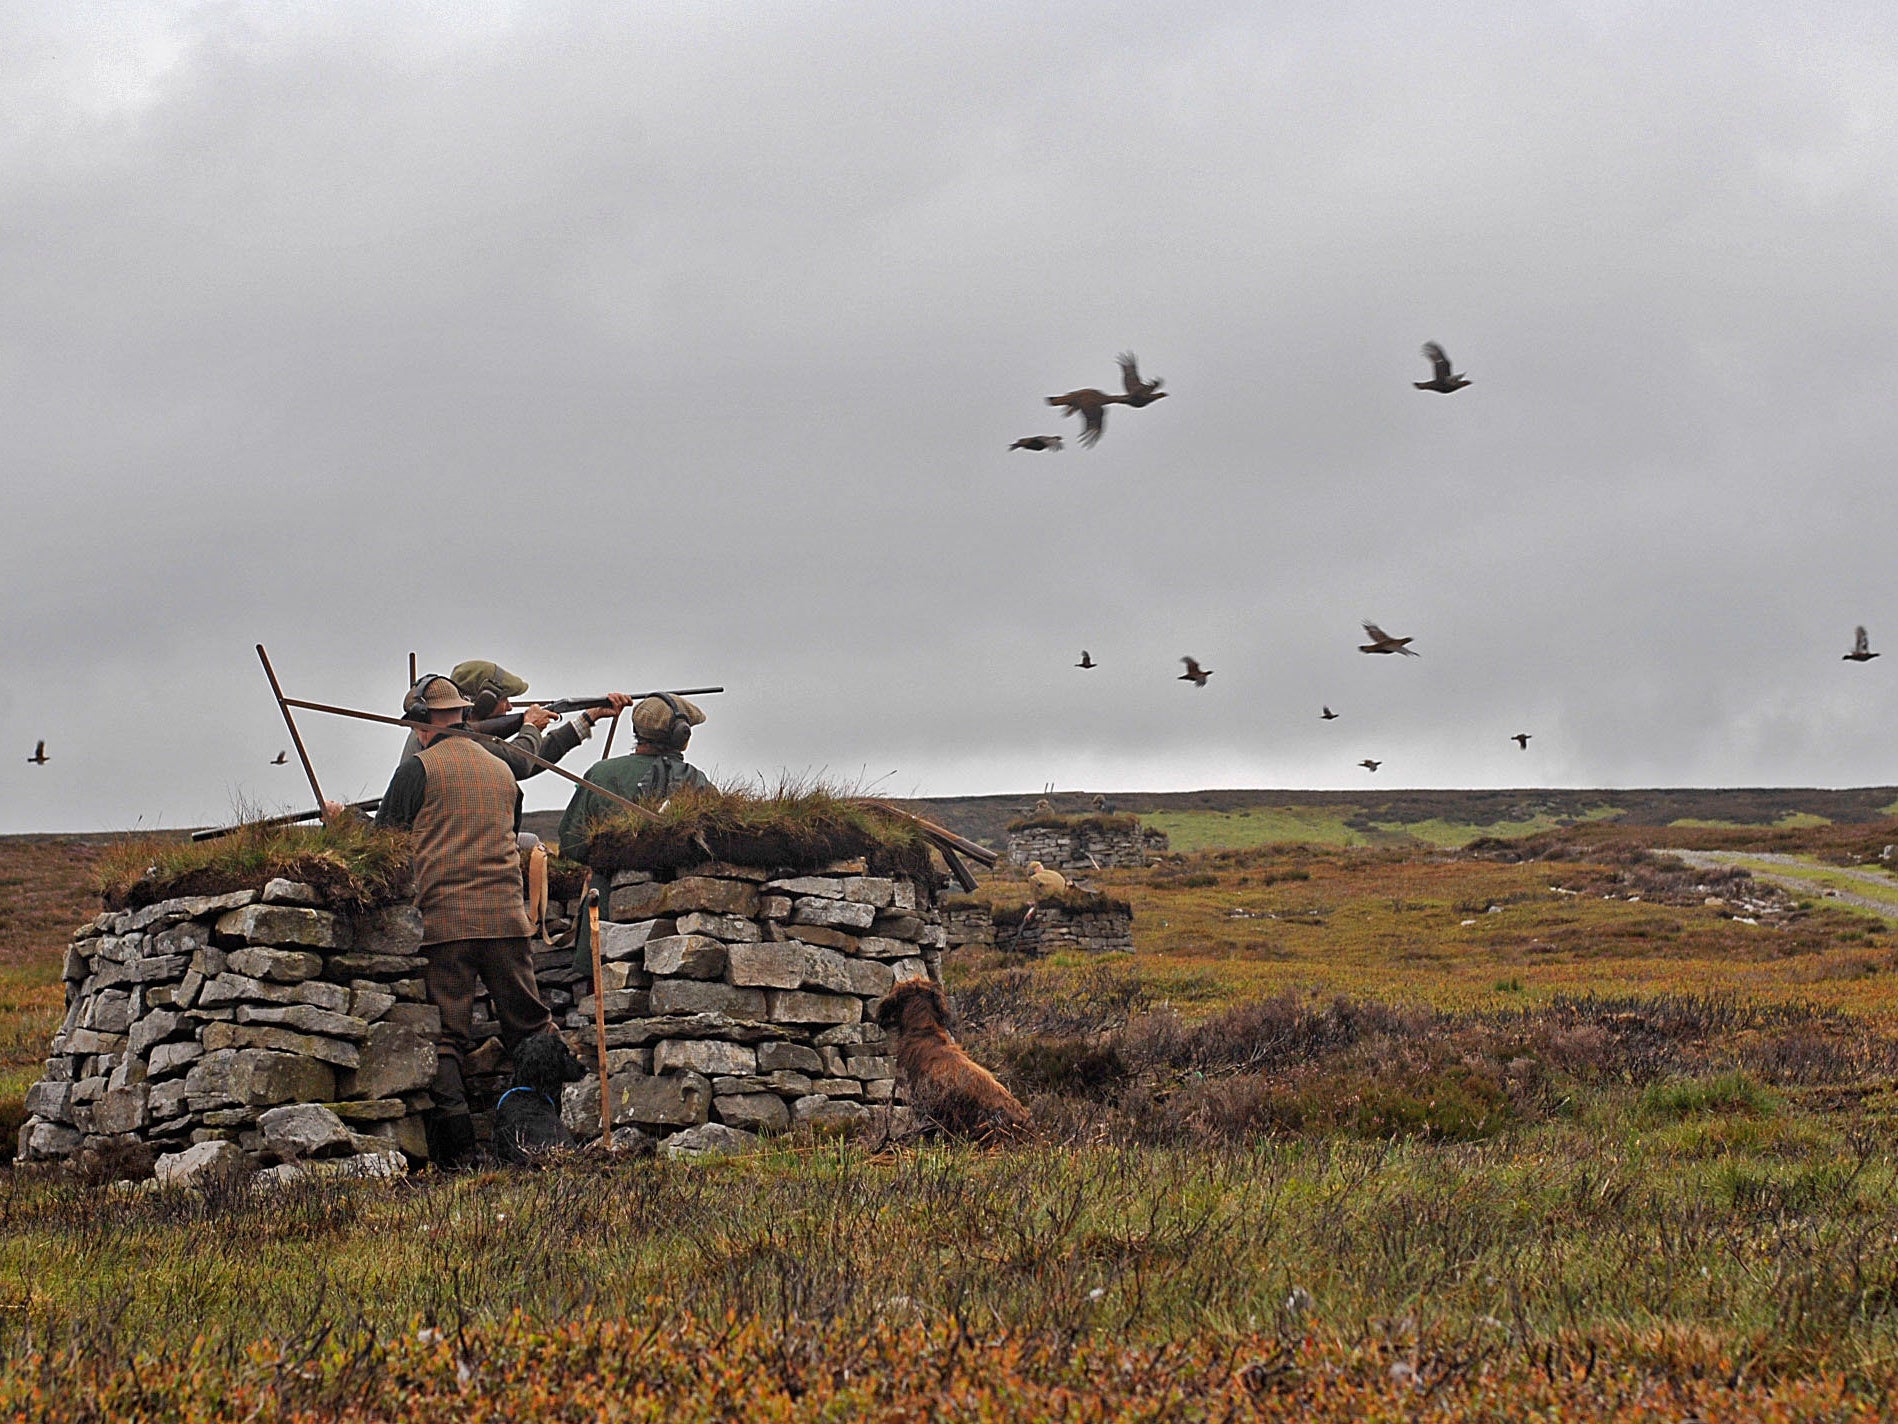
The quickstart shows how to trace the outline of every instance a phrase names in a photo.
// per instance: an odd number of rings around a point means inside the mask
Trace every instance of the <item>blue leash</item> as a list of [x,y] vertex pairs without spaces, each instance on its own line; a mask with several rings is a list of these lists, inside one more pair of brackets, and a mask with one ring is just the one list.
[[530,1093],[541,1097],[543,1101],[558,1114],[560,1108],[544,1093],[539,1090],[524,1086],[515,1086],[504,1093],[496,1103],[496,1112],[500,1110],[501,1105],[510,1097],[517,1093]]

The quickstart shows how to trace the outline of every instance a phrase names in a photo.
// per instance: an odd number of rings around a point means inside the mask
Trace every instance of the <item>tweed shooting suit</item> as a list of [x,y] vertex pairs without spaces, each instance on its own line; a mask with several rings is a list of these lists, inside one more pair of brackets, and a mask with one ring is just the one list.
[[508,767],[480,745],[462,737],[442,737],[397,769],[377,821],[410,830],[416,867],[417,902],[422,913],[425,992],[442,1016],[439,1066],[433,1092],[444,1113],[467,1112],[459,1063],[473,1049],[472,1008],[478,982],[486,986],[509,1052],[524,1038],[551,1028],[551,1018],[535,986],[516,837],[522,794]]

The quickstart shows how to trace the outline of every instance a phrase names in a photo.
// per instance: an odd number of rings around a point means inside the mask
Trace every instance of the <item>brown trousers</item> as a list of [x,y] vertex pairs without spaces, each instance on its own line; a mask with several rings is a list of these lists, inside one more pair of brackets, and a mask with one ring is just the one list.
[[440,1009],[443,1029],[438,1040],[438,1070],[432,1089],[440,1113],[449,1114],[468,1112],[461,1074],[461,1059],[479,1045],[473,1041],[472,1012],[477,983],[485,986],[501,1027],[503,1045],[510,1053],[525,1039],[552,1028],[551,1014],[537,993],[529,941],[526,937],[451,940],[423,946],[426,1000]]

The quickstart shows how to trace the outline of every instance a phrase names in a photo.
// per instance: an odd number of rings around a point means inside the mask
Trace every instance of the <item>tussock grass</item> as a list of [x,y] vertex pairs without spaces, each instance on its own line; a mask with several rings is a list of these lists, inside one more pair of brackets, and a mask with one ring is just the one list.
[[358,910],[407,896],[412,884],[412,857],[407,837],[350,815],[328,825],[298,826],[247,824],[228,836],[201,842],[169,837],[135,837],[109,843],[99,855],[93,885],[110,909],[130,908],[180,896],[220,894],[241,889],[261,889],[269,879],[281,877],[310,884],[333,907]]
[[658,871],[717,861],[793,871],[814,871],[836,861],[863,857],[872,873],[906,875],[926,885],[935,884],[930,844],[913,824],[832,788],[786,783],[769,795],[742,789],[697,790],[677,793],[652,818],[625,813],[596,824],[588,848],[588,862],[595,871],[639,870]]

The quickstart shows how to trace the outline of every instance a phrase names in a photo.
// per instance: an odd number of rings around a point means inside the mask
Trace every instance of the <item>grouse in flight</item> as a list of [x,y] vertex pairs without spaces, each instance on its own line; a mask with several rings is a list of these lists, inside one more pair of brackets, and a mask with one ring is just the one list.
[[1327,705],[1322,707],[1321,714],[1321,720],[1334,720],[1339,716]]
[[1046,397],[1047,404],[1064,407],[1064,414],[1082,416],[1083,428],[1078,440],[1085,447],[1093,447],[1099,440],[1104,427],[1104,414],[1106,405],[1127,403],[1126,396],[1114,396],[1094,388],[1080,388],[1061,395]]
[[1124,352],[1116,358],[1122,373],[1125,395],[1121,402],[1133,408],[1143,407],[1165,397],[1168,393],[1160,389],[1163,383],[1162,377],[1143,382],[1139,375],[1136,356],[1130,352]]
[[287,752],[281,749],[276,756],[270,760],[270,765],[283,765],[287,764]]
[[1177,680],[1185,680],[1193,682],[1197,687],[1203,688],[1206,684],[1207,680],[1212,674],[1212,670],[1202,669],[1194,657],[1184,656],[1180,659],[1185,666],[1186,670]]
[[1881,655],[1869,650],[1867,630],[1862,626],[1855,628],[1855,640],[1853,650],[1847,654],[1842,655],[1842,659],[1860,662],[1871,660]]
[[1395,653],[1414,657],[1421,656],[1407,645],[1414,640],[1410,637],[1395,638],[1385,632],[1374,623],[1367,620],[1362,623],[1363,630],[1374,641],[1359,647],[1359,651],[1369,654],[1390,654]]
[[1519,733],[1513,735],[1510,739],[1518,743],[1520,749],[1526,751],[1528,742],[1533,734]]
[[1422,354],[1433,364],[1433,378],[1424,382],[1413,382],[1414,388],[1442,393],[1451,393],[1472,383],[1461,373],[1453,374],[1451,361],[1441,346],[1434,342],[1426,342],[1422,348]]
[[1092,660],[1088,650],[1083,649],[1081,655],[1081,660],[1073,666],[1084,669],[1091,669],[1099,665]]
[[1063,437],[1056,435],[1037,435],[1020,438],[1010,446],[1009,450],[1050,451],[1061,451],[1064,445]]
[[46,744],[44,739],[37,741],[35,753],[26,759],[29,763],[43,765],[47,763],[49,759],[46,752]]
[[1367,758],[1359,762],[1358,764],[1374,774],[1383,763],[1380,761]]

